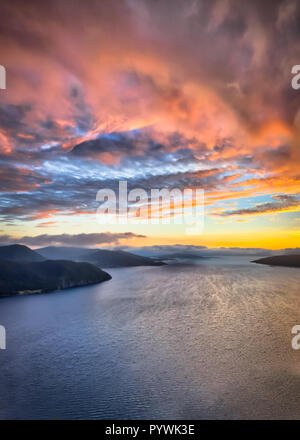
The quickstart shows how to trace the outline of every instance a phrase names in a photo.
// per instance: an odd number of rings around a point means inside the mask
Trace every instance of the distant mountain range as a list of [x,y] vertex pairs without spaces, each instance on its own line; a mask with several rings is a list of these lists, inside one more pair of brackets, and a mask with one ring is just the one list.
[[165,264],[160,261],[155,260],[151,258],[137,255],[127,252],[123,251],[101,250],[94,250],[85,254],[80,257],[82,261],[88,261],[98,266],[106,268],[113,267],[119,267],[142,266],[157,266]]
[[42,248],[36,250],[40,255],[47,259],[69,259],[75,261],[89,262],[103,268],[129,267],[138,266],[154,266],[163,265],[164,263],[158,260],[152,258],[146,257],[123,251],[99,249],[87,249],[75,247],[59,247],[52,246],[48,247]]
[[183,253],[177,252],[179,253],[175,253],[163,254],[160,258],[161,260],[176,259],[185,259],[192,260],[197,259],[195,260],[201,259],[212,258],[209,256],[202,256],[197,254],[189,253],[181,252]]
[[49,247],[45,247],[37,249],[36,248],[36,252],[46,259],[53,260],[61,259],[68,260],[72,260],[74,261],[78,259],[82,254],[86,253],[89,249],[84,248],[80,247],[55,246],[54,246],[47,246]]
[[300,255],[295,254],[295,255],[291,254],[289,255],[282,255],[267,257],[252,261],[252,262],[260,264],[263,264],[275,266],[299,267],[300,267]]

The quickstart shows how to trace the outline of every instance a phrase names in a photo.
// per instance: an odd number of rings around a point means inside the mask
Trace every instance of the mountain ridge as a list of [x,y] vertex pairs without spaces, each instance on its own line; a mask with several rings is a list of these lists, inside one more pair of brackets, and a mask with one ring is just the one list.
[[16,244],[11,244],[13,245],[1,246],[0,247],[0,259],[11,261],[35,262],[44,261],[45,259],[44,257],[35,251],[24,245]]
[[52,246],[44,248],[40,248],[35,251],[46,258],[53,259],[57,259],[61,256],[67,257],[73,261],[89,262],[98,266],[99,267],[109,268],[143,266],[157,266],[165,264],[153,258],[141,256],[133,253],[119,250],[112,250],[102,249],[70,247],[59,247]]

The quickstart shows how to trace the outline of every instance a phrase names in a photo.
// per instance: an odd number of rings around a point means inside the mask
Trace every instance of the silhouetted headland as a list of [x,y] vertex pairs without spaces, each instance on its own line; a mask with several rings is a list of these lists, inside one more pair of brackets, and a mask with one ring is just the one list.
[[110,280],[111,276],[106,272],[92,264],[61,260],[53,261],[48,260],[40,262],[28,262],[0,260],[0,297],[5,296],[42,293],[74,287],[99,283],[103,281]]
[[264,264],[268,265],[277,266],[296,267],[300,267],[300,255],[294,254],[296,255],[290,254],[292,255],[282,255],[267,257],[252,261],[252,262],[260,264]]

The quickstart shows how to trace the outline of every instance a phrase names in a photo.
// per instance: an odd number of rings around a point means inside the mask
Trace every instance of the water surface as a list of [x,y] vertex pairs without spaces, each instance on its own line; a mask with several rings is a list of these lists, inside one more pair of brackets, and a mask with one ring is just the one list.
[[7,351],[0,351],[0,419],[81,419],[206,418],[300,418],[300,352],[291,349],[291,326],[300,323],[300,270],[251,264],[248,258],[222,259],[199,260],[196,264],[173,264],[168,266],[131,268],[110,270],[113,280],[98,285],[67,290],[50,294],[0,299],[0,324],[5,325],[7,332]]

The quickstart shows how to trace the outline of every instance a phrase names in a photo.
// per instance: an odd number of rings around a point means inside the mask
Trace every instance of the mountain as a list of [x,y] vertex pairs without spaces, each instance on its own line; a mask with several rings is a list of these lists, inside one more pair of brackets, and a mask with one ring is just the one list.
[[260,264],[264,264],[278,266],[299,267],[300,267],[300,255],[294,254],[291,254],[287,255],[283,255],[267,257],[252,261],[252,262]]
[[26,246],[17,244],[13,245],[5,246],[1,246],[0,249],[0,259],[3,259],[11,261],[36,262],[43,261],[46,259],[38,253],[32,250]]
[[108,250],[100,249],[89,249],[74,247],[56,247],[55,246],[37,249],[37,252],[48,259],[60,259],[64,258],[76,261],[82,261],[89,262],[98,266],[106,268],[111,267],[148,266],[164,265],[164,263],[158,261],[158,260],[147,257],[145,257],[123,251]]
[[111,279],[110,275],[104,271],[93,265],[88,263],[79,263],[61,260],[57,261],[46,261],[29,263],[25,262],[16,262],[4,260],[0,260],[0,296],[6,296],[22,294],[49,292],[51,291],[97,283]]
[[142,266],[153,266],[164,265],[164,263],[151,258],[137,255],[127,252],[123,251],[107,250],[94,250],[93,252],[89,252],[84,254],[80,257],[81,261],[87,261],[99,266],[107,268],[110,267],[119,267]]
[[91,251],[91,252],[95,251],[95,249],[91,249],[79,247],[56,246],[49,246],[42,248],[36,249],[36,253],[37,252],[42,256],[47,259],[52,260],[75,260],[79,259],[82,254]]
[[180,252],[182,253],[174,253],[164,254],[158,258],[162,259],[160,260],[167,259],[192,259],[190,260],[197,259],[202,259],[211,258],[209,257],[204,257],[196,254],[190,253]]

